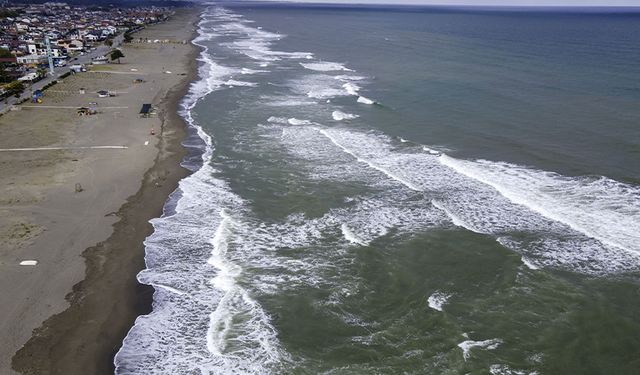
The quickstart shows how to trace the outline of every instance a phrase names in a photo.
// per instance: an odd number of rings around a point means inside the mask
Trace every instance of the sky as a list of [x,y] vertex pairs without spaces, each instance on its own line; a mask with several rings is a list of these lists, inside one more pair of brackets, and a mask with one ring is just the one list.
[[394,0],[301,0],[277,0],[279,1],[337,3],[347,4],[351,3],[368,4],[416,4],[439,5],[479,5],[502,6],[640,6],[640,0]]

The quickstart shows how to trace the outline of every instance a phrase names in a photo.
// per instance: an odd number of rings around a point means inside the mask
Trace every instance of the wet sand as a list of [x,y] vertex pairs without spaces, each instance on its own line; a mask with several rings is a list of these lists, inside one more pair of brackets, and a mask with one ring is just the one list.
[[[148,220],[160,215],[167,197],[187,173],[179,164],[185,153],[179,142],[185,137],[184,123],[177,113],[178,103],[195,73],[195,47],[187,42],[193,35],[198,11],[181,9],[168,22],[152,26],[134,35],[166,43],[133,43],[124,46],[122,63],[97,66],[92,71],[71,76],[47,90],[42,105],[25,103],[21,111],[11,111],[0,118],[0,149],[49,147],[57,150],[0,151],[0,307],[0,335],[4,338],[0,348],[0,374],[107,374],[113,371],[112,358],[136,317],[150,309],[152,288],[139,285],[134,277],[144,266],[143,239],[152,231]],[[77,117],[75,107],[86,106],[96,101],[98,115]],[[143,103],[152,103],[157,109],[157,115],[142,119],[138,113]],[[97,98],[98,89],[116,92],[115,98]],[[36,266],[19,266],[22,260],[38,260]],[[105,149],[85,148],[90,146],[119,146]],[[144,83],[133,83],[139,77]]]

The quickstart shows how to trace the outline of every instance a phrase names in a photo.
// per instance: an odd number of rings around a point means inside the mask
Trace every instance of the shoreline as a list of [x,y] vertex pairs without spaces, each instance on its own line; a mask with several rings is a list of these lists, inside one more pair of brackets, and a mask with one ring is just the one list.
[[[144,174],[139,190],[125,202],[115,214],[119,220],[113,224],[113,231],[107,239],[83,251],[82,256],[86,266],[84,279],[73,286],[73,290],[65,298],[70,304],[67,309],[46,319],[29,340],[12,358],[12,368],[24,374],[44,374],[48,373],[75,374],[112,374],[115,368],[113,359],[123,340],[137,317],[151,311],[154,287],[138,283],[136,276],[144,267],[144,239],[154,230],[148,220],[160,216],[171,193],[178,187],[179,181],[191,173],[180,165],[188,151],[182,144],[187,135],[187,125],[178,112],[180,103],[197,75],[197,56],[200,48],[190,42],[196,37],[196,31],[192,30],[189,40],[189,50],[185,76],[180,83],[168,90],[159,103],[160,134],[156,156],[152,166]],[[183,27],[195,29],[198,19],[198,7],[184,10],[189,13],[189,23]]]

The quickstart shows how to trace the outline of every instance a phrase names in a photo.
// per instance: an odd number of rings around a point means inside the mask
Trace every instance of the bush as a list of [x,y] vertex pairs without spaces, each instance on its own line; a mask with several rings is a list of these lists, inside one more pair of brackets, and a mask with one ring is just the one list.
[[44,91],[53,86],[57,84],[58,82],[59,81],[55,80],[49,83],[42,87],[41,91]]
[[4,86],[5,91],[10,94],[14,94],[18,97],[24,90],[24,86],[22,82],[18,81],[14,81],[10,83]]

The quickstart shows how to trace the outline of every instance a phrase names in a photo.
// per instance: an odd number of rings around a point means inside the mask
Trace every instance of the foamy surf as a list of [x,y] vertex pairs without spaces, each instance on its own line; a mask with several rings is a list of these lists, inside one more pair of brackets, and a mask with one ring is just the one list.
[[463,357],[466,362],[471,356],[471,351],[476,348],[480,348],[486,350],[493,350],[497,349],[500,344],[502,344],[502,340],[498,339],[487,339],[489,340],[478,341],[470,340],[466,340],[458,344],[458,346],[462,351]]
[[376,102],[370,99],[363,96],[359,96],[357,100],[358,103],[370,105],[376,104]]
[[346,113],[338,110],[332,112],[332,118],[336,121],[340,121],[354,119],[359,117],[358,115]]
[[360,89],[360,87],[352,83],[345,83],[342,87],[344,88],[349,95],[357,96],[359,95],[358,92]]
[[494,364],[490,366],[489,371],[492,375],[538,375],[537,371],[516,370],[507,365]]
[[295,118],[289,118],[288,120],[287,118],[287,123],[291,125],[310,125],[312,122],[308,120],[304,120]]
[[364,158],[360,157],[357,153],[341,143],[340,141],[327,130],[319,129],[319,132],[324,135],[333,143],[347,153],[351,155],[359,161],[368,165],[372,168],[377,170],[383,173],[393,179],[401,183],[411,189],[417,191],[421,189],[415,185],[402,177],[397,175],[390,171]]
[[359,245],[365,246],[368,244],[367,243],[356,235],[348,226],[348,225],[343,223],[341,226],[341,230],[344,237],[348,242]]
[[428,306],[433,309],[442,312],[444,306],[450,297],[451,295],[443,292],[437,291],[432,294],[428,299]]
[[[179,194],[171,194],[178,199],[166,203],[173,208],[160,218],[152,220],[154,231],[145,241],[145,269],[138,276],[139,282],[156,286],[152,313],[138,318],[115,357],[116,374],[152,374],[183,373],[196,371],[211,374],[255,374],[270,373],[287,361],[287,353],[282,350],[269,317],[260,306],[236,281],[243,269],[229,257],[232,235],[237,224],[228,211],[242,211],[243,201],[232,193],[225,183],[212,177],[215,170],[209,165],[213,150],[213,140],[198,124],[192,112],[197,103],[208,95],[227,86],[237,69],[223,67],[209,57],[208,49],[203,43],[220,35],[208,31],[218,21],[238,20],[238,17],[218,8],[211,8],[202,16],[208,19],[199,23],[199,35],[193,42],[203,48],[201,55],[200,80],[192,84],[189,92],[182,103],[181,113],[190,127],[194,128],[205,144],[201,154],[202,166],[190,176],[179,182]],[[219,211],[218,218],[204,214]],[[189,238],[188,245],[183,239]]]
[[[640,254],[640,198],[640,192],[637,188],[602,177],[597,179],[584,178],[572,179],[553,173],[539,171],[507,163],[481,160],[474,162],[455,159],[445,155],[439,160],[445,165],[463,174],[490,186],[514,203],[522,205],[552,220],[563,223],[575,230],[606,244],[627,251]],[[514,187],[527,187],[522,189]]]
[[[430,200],[433,207],[445,213],[454,225],[460,226],[475,232],[492,236],[503,245],[524,255],[529,265],[535,267],[548,266],[572,269],[579,272],[592,273],[625,272],[640,267],[640,256],[633,248],[634,242],[627,239],[638,235],[633,230],[640,200],[637,188],[612,181],[596,180],[586,185],[581,178],[568,178],[542,171],[537,171],[503,163],[477,162],[456,159],[446,155],[418,154],[410,147],[400,150],[392,147],[392,140],[385,136],[376,136],[343,129],[316,128],[315,129],[340,150],[351,156],[357,161],[414,191],[435,194],[439,198]],[[562,218],[534,209],[542,180],[549,187],[558,186],[544,192],[545,197],[556,190],[559,194],[550,197],[556,204],[548,210],[574,207],[574,211],[562,210],[563,215],[573,215]],[[566,225],[573,217],[575,211],[575,219],[585,225],[595,225],[594,230],[576,230],[575,225]],[[490,171],[494,164],[502,172],[489,181],[485,180],[489,174],[482,174],[478,171]],[[535,237],[526,242],[510,234],[520,232],[536,233]],[[600,242],[597,236],[589,235],[596,229],[601,230],[604,235],[611,236],[613,240]],[[572,202],[584,202],[593,210],[588,213]],[[632,252],[610,244],[615,241],[623,241]],[[514,197],[516,190],[520,196],[532,197],[530,201],[524,202],[522,198]],[[623,211],[617,209],[619,201],[627,201]],[[499,191],[493,186],[501,181],[506,181]],[[602,231],[607,225],[611,228],[610,232]],[[540,181],[533,181],[534,176],[540,176]],[[540,238],[538,233],[547,233]],[[616,225],[627,224],[621,228]],[[609,186],[616,187],[610,191]]]
[[300,63],[303,67],[310,70],[322,72],[341,71],[353,71],[349,69],[342,64],[333,62],[317,62],[315,63]]

